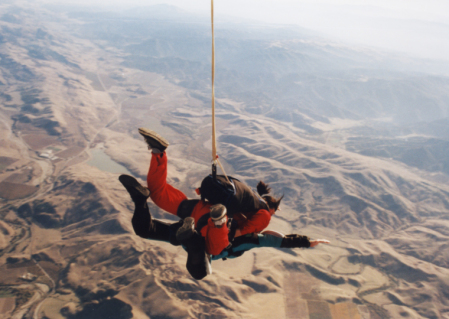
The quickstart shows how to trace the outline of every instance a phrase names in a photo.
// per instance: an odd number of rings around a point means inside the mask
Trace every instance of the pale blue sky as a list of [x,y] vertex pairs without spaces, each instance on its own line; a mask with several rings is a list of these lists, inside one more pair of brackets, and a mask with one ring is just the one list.
[[[236,17],[262,21],[267,24],[296,24],[317,31],[328,34],[331,39],[338,41],[346,41],[357,44],[373,46],[404,53],[414,56],[435,59],[449,60],[449,0],[443,0],[214,0],[216,22],[220,24],[220,17],[232,15]],[[211,0],[78,0],[64,0],[65,3],[100,5],[110,9],[118,9],[124,6],[146,6],[161,3],[175,5],[187,11],[209,15]],[[59,2],[56,0],[41,0],[45,2]]]

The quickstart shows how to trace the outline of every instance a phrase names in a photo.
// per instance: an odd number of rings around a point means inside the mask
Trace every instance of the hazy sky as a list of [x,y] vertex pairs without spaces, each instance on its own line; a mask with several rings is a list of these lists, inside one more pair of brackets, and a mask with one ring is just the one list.
[[[404,52],[414,56],[449,60],[449,0],[214,0],[216,22],[219,23],[221,16],[230,15],[250,20],[258,20],[268,23],[295,24],[330,35],[332,39],[380,47],[386,49]],[[102,5],[111,9],[115,9],[125,6],[151,5],[159,3],[175,5],[187,11],[206,14],[210,14],[210,0],[72,0],[64,0],[69,3]],[[43,0],[47,2],[60,2],[56,0]]]

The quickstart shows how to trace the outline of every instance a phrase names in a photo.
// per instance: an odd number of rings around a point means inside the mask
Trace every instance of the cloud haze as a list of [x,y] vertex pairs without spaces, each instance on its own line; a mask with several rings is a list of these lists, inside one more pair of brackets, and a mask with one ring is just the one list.
[[[376,1],[370,0],[361,1],[347,0],[332,1],[328,0],[280,0],[275,2],[270,0],[247,0],[243,1],[231,0],[214,0],[216,22],[220,23],[220,17],[230,16],[246,19],[250,22],[256,20],[268,24],[294,24],[320,32],[330,36],[335,40],[377,47],[388,50],[396,51],[416,57],[447,60],[449,55],[449,44],[447,40],[449,33],[449,2],[436,0],[425,1],[409,0]],[[174,0],[151,0],[147,1],[137,0],[85,1],[69,1],[65,3],[105,6],[113,10],[126,6],[146,6],[161,3],[177,6],[187,11],[208,15],[210,11],[210,0],[192,0],[188,1]],[[56,0],[44,0],[48,3],[56,3]]]

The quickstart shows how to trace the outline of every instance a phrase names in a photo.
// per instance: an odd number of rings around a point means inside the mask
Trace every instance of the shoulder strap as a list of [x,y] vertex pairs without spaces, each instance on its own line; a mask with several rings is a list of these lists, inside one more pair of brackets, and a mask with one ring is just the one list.
[[177,216],[183,219],[187,217],[190,217],[195,206],[200,200],[196,200],[194,199],[190,200],[186,199],[187,200],[182,201],[177,210]]

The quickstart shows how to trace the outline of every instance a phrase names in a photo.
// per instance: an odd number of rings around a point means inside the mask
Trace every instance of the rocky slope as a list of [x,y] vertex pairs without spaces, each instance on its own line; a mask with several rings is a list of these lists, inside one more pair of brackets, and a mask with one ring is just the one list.
[[[65,14],[65,10],[17,4],[0,5],[0,151],[0,217],[0,312],[6,318],[322,318],[445,318],[448,313],[448,283],[449,191],[444,158],[445,126],[427,123],[447,115],[447,78],[421,74],[405,72],[406,65],[388,69],[389,57],[324,45],[310,34],[279,30],[268,33],[263,28],[249,31],[221,30],[221,44],[228,54],[220,56],[217,109],[219,153],[226,171],[253,186],[261,179],[269,183],[277,195],[285,194],[282,206],[269,229],[331,239],[331,245],[305,250],[255,249],[234,260],[213,262],[214,274],[199,282],[192,279],[185,269],[186,254],[181,248],[136,237],[131,229],[132,203],[117,179],[121,169],[145,180],[150,155],[136,129],[141,126],[153,128],[169,140],[169,182],[190,196],[210,169],[210,116],[208,94],[207,31],[179,11],[183,23],[157,19],[149,13],[144,19],[134,20],[102,13]],[[154,217],[177,220],[150,204]],[[397,119],[389,122],[379,120],[380,116]]]

